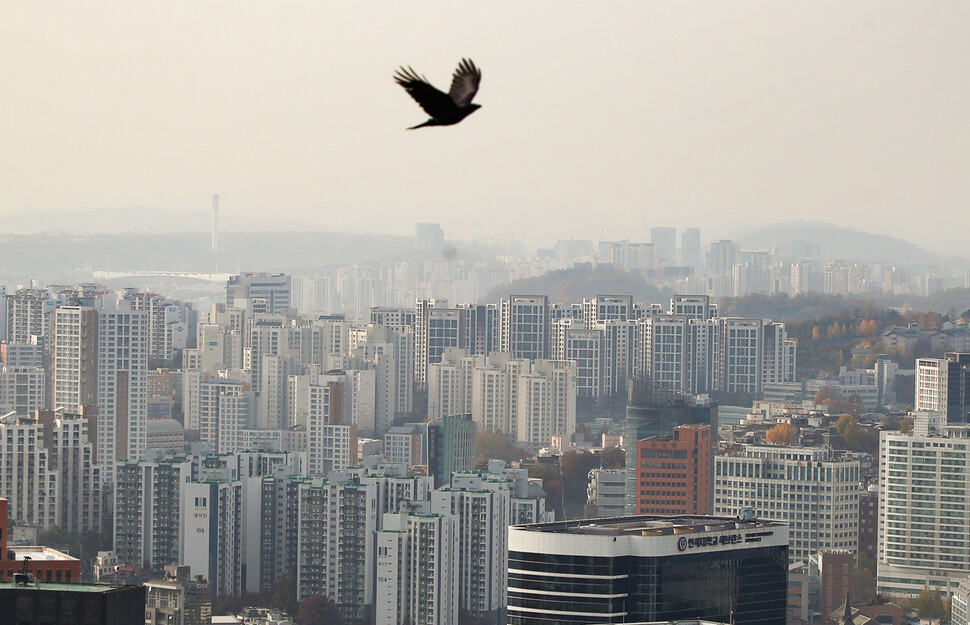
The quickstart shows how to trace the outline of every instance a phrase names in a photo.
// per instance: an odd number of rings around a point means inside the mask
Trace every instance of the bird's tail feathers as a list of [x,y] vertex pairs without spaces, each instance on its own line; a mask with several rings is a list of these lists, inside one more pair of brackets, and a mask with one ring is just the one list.
[[427,120],[427,121],[421,124],[412,127],[406,128],[409,129],[415,129],[427,126],[433,125],[431,120]]

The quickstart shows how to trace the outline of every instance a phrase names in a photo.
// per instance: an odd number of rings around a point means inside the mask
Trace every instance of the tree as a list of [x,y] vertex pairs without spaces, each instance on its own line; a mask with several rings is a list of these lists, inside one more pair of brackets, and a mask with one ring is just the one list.
[[836,430],[838,434],[847,445],[854,446],[860,442],[862,436],[861,427],[856,419],[852,415],[844,414],[839,419],[836,424]]
[[821,339],[821,332],[818,326],[814,326],[811,335],[813,341],[817,341]]
[[342,625],[342,619],[333,600],[325,596],[319,595],[312,595],[305,598],[299,605],[295,620],[298,625]]
[[285,574],[277,580],[272,589],[270,603],[271,607],[278,609],[290,615],[296,614],[300,603],[297,600],[297,588],[293,579],[289,575]]
[[946,618],[946,608],[941,594],[937,591],[932,591],[925,585],[923,589],[913,602],[913,607],[918,611],[920,618],[941,619]]
[[587,488],[589,480],[588,475],[591,470],[600,466],[600,459],[593,454],[587,451],[570,450],[563,454],[560,460],[563,494],[567,514],[572,518],[580,516],[585,507],[587,495]]
[[797,428],[790,423],[782,423],[773,427],[768,430],[766,436],[769,443],[784,445],[793,445],[797,434]]
[[875,596],[876,590],[875,565],[870,557],[860,551],[858,565],[853,572],[852,586],[851,595],[854,600],[867,603]]
[[491,430],[489,431],[479,432],[476,437],[476,447],[475,466],[480,469],[486,469],[489,459],[500,459],[508,462],[516,459],[516,451],[512,446],[504,433],[498,430]]
[[601,457],[601,463],[603,468],[610,469],[621,469],[625,467],[626,463],[626,452],[623,447],[615,446],[611,448],[603,450]]

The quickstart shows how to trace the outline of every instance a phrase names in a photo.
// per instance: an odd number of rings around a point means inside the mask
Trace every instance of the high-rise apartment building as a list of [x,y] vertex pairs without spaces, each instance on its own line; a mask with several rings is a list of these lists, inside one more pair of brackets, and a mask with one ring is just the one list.
[[820,550],[845,550],[858,554],[859,530],[859,460],[849,453],[827,448],[813,448],[776,445],[747,445],[738,451],[715,455],[713,515],[736,515],[745,508],[752,508],[759,517],[784,521],[789,524],[790,554],[793,561],[806,561]]
[[8,343],[25,343],[30,341],[32,336],[48,338],[50,330],[50,314],[54,307],[54,303],[47,291],[43,289],[27,288],[17,289],[13,294],[6,294],[6,323],[7,329],[6,336]]
[[577,392],[579,396],[590,397],[598,397],[603,394],[604,344],[603,330],[589,328],[585,321],[573,319],[560,319],[552,323],[553,336],[551,354],[552,360],[571,360],[577,363]]
[[47,375],[45,369],[38,367],[5,367],[0,367],[0,414],[6,414],[12,412],[25,415],[46,408],[48,404],[46,379]]
[[0,494],[8,500],[8,516],[15,523],[46,528],[59,522],[58,477],[51,465],[50,455],[45,445],[43,425],[36,419],[15,415],[7,415],[0,419]]
[[[182,563],[185,555],[182,546],[182,527],[185,521],[183,498],[185,485],[193,478],[192,462],[186,459],[172,459],[163,461],[121,462],[116,466],[114,488],[114,527],[113,550],[120,562],[133,566],[141,566],[146,562],[152,570],[161,571],[164,566]],[[197,510],[188,514],[198,514]]]
[[576,399],[577,369],[575,361],[549,360],[541,360],[533,364],[532,371],[518,376],[518,387],[517,408],[515,420],[517,444],[521,445],[528,449],[537,450],[550,444],[554,435],[570,436],[576,429]]
[[415,355],[414,370],[415,383],[421,387],[426,387],[428,364],[439,362],[446,349],[464,347],[466,333],[463,310],[448,308],[448,301],[440,299],[417,300],[414,327]]
[[943,359],[931,358],[919,358],[916,362],[915,411],[940,412],[946,416],[946,423],[951,425],[966,424],[970,423],[970,353],[947,352]]
[[52,440],[48,444],[50,455],[50,465],[58,477],[56,497],[59,507],[57,524],[63,531],[74,534],[102,531],[101,517],[102,499],[100,468],[97,464],[94,445],[89,441],[89,420],[81,415],[39,411],[38,416],[41,423],[48,425]]
[[82,405],[92,406],[97,405],[98,347],[98,311],[91,307],[79,306],[61,306],[53,311],[52,316],[52,408],[61,408],[70,412],[77,412]]
[[210,480],[184,484],[181,507],[183,516],[180,526],[180,543],[185,547],[179,561],[209,581],[209,588],[213,597],[223,594],[238,595],[242,590],[243,505],[242,484],[239,480],[220,481]]
[[[889,594],[916,595],[925,587],[945,593],[957,591],[958,584],[970,574],[970,537],[966,530],[970,523],[970,484],[967,473],[970,442],[966,426],[948,427],[941,424],[933,434],[921,423],[932,415],[917,413],[914,432],[905,434],[883,431],[880,436],[878,569],[877,590]],[[943,414],[937,414],[936,421],[943,422]]]
[[718,389],[730,393],[744,393],[755,396],[761,392],[764,378],[764,322],[758,319],[720,318],[716,347],[717,365],[715,369],[716,380],[715,384]]
[[113,462],[124,460],[140,460],[145,449],[147,440],[147,381],[149,336],[148,317],[144,311],[132,311],[121,305],[114,311],[98,311],[97,393],[98,419],[98,458],[107,465],[106,478],[110,479]]
[[514,358],[522,358],[536,360],[547,358],[549,353],[550,333],[550,313],[548,297],[543,295],[513,295],[501,301],[501,328],[500,347],[502,352],[511,353]]

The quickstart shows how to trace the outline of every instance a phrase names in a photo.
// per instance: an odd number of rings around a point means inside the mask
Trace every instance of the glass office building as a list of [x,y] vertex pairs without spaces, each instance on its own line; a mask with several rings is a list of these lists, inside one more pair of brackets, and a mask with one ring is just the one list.
[[786,622],[788,531],[785,523],[752,519],[696,516],[628,516],[609,519],[581,520],[516,526],[509,529],[508,625],[579,625],[691,619],[708,619],[744,625],[766,625]]

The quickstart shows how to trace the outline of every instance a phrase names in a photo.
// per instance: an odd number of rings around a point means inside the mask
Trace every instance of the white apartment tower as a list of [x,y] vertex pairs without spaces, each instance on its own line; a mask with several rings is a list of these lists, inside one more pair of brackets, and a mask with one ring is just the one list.
[[576,362],[570,361],[541,360],[533,364],[532,372],[518,376],[518,389],[516,423],[517,442],[528,448],[537,450],[550,444],[554,435],[570,435],[575,431],[576,421]]
[[35,419],[9,414],[0,418],[0,495],[9,501],[8,513],[10,520],[16,523],[46,528],[59,522],[58,477],[51,465],[48,451],[45,447],[43,425]]
[[149,333],[147,312],[129,310],[120,306],[116,311],[98,311],[97,397],[98,413],[98,458],[109,466],[107,478],[112,475],[110,467],[116,460],[140,460],[147,445],[147,376],[149,349]]
[[720,318],[716,349],[718,384],[717,388],[730,393],[745,393],[755,396],[761,392],[764,376],[763,372],[764,360],[764,323],[761,319]]
[[512,295],[501,302],[500,333],[500,351],[512,354],[514,358],[522,358],[536,360],[547,358],[549,353],[550,331],[550,310],[547,295]]
[[101,532],[101,482],[100,469],[96,464],[94,445],[88,440],[88,419],[77,415],[55,414],[48,413],[40,418],[53,418],[52,439],[50,446],[50,462],[58,477],[57,499],[59,510],[58,526],[67,533]]
[[38,367],[6,367],[0,367],[0,414],[6,414],[12,412],[26,415],[47,407],[46,379],[47,375],[45,369]]
[[52,387],[53,409],[60,408],[70,412],[77,412],[82,405],[97,405],[98,345],[98,311],[91,307],[81,306],[61,306],[52,312]]
[[933,414],[917,413],[915,431],[907,434],[885,431],[880,434],[879,519],[877,591],[889,594],[916,595],[926,586],[944,594],[957,591],[960,583],[970,575],[970,535],[966,532],[970,524],[970,478],[968,474],[970,437],[966,426],[947,427],[942,413],[935,413],[939,433],[931,434],[925,423]]

